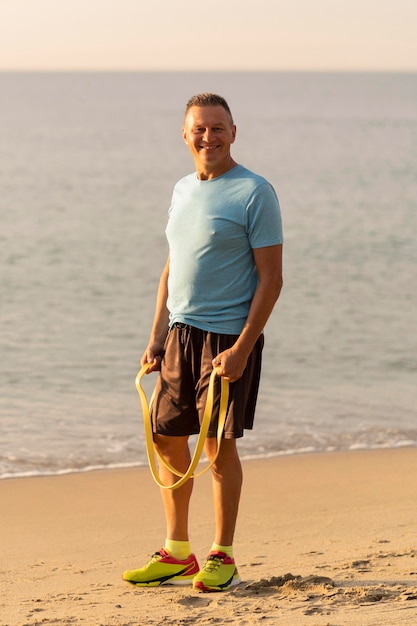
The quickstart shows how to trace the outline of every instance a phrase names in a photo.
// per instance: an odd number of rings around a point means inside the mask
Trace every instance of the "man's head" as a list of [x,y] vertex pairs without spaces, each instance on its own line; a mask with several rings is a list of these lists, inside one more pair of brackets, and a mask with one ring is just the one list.
[[228,104],[221,96],[209,93],[204,93],[192,97],[187,104],[183,129],[183,138],[194,159],[196,170],[199,178],[204,179],[213,178],[221,175],[236,165],[230,154],[230,146],[235,141],[236,130]]
[[194,106],[200,107],[213,106],[220,106],[224,108],[229,115],[232,125],[233,123],[233,117],[230,109],[228,104],[222,96],[207,92],[199,94],[193,96],[187,103],[185,111],[185,119],[187,116],[187,114],[190,108]]

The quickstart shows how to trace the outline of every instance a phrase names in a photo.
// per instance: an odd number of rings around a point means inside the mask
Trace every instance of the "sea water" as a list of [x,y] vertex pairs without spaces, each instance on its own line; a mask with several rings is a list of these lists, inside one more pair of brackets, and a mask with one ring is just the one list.
[[[227,97],[238,128],[232,156],[239,162],[268,178],[279,194],[284,224],[284,289],[266,329],[263,373],[254,429],[238,443],[243,458],[315,451],[417,445],[417,74],[283,73],[5,73],[0,74],[0,424],[0,477],[81,471],[96,467],[119,467],[146,463],[141,409],[134,382],[150,331],[159,276],[168,253],[164,233],[172,189],[177,179],[193,170],[193,163],[181,136],[184,105],[196,92],[215,91]],[[146,379],[147,394],[153,388],[156,374]]]

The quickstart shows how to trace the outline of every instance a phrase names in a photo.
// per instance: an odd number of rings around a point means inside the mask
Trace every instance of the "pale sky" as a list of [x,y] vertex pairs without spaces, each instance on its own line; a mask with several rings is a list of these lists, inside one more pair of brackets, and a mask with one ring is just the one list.
[[205,2],[193,0],[0,0],[0,70],[331,70],[417,70],[417,0],[209,0]]

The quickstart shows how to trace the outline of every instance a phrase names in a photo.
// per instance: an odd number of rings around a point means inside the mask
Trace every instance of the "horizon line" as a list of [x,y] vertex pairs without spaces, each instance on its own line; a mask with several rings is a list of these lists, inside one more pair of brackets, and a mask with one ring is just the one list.
[[115,68],[99,67],[66,67],[46,68],[42,67],[38,68],[32,67],[0,68],[0,73],[105,73],[208,73],[219,73],[223,74],[230,73],[417,73],[417,68],[371,68],[274,68],[211,68],[202,69],[192,68],[129,68],[119,67]]

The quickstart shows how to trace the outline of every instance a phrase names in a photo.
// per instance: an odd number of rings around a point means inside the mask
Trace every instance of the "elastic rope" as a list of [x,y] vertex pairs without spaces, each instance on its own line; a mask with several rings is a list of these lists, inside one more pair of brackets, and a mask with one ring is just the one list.
[[[135,383],[141,402],[144,424],[146,447],[148,461],[152,476],[156,483],[163,489],[176,489],[180,487],[189,479],[198,477],[205,473],[215,462],[219,454],[222,437],[227,414],[229,389],[228,381],[221,377],[221,392],[218,423],[217,434],[217,448],[215,456],[209,464],[202,470],[198,473],[194,473],[196,468],[200,461],[207,435],[212,415],[214,402],[214,388],[215,380],[219,368],[214,368],[211,374],[208,388],[206,404],[194,453],[187,471],[183,473],[177,470],[173,467],[163,458],[154,445],[152,423],[150,412],[155,392],[155,390],[152,395],[150,405],[149,405],[144,391],[141,384],[141,379],[148,370],[151,364],[144,364],[136,378]],[[156,462],[155,453],[168,470],[180,478],[173,485],[165,485],[161,482]]]

